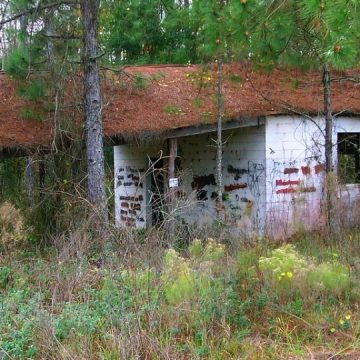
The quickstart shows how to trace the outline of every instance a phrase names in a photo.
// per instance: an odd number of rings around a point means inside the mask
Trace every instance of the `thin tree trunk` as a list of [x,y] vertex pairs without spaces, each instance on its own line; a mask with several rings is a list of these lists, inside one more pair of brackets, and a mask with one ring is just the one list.
[[336,191],[336,183],[333,171],[334,170],[333,165],[333,119],[331,103],[331,82],[330,73],[327,63],[323,67],[323,82],[324,104],[325,128],[325,172],[326,170],[325,189],[326,210],[327,218],[327,226],[330,238],[332,238],[338,234],[339,234],[339,229],[337,225],[337,220],[334,207],[334,195]]
[[46,174],[45,165],[45,160],[44,156],[41,156],[38,166],[39,178],[39,196],[41,200],[44,196],[45,178]]
[[88,199],[94,206],[102,221],[107,222],[108,218],[106,200],[103,143],[103,134],[101,112],[101,98],[99,72],[97,64],[98,49],[97,42],[97,22],[99,6],[99,0],[82,0],[81,5],[81,10],[84,34],[84,57],[83,61],[84,71],[84,103],[85,125],[87,157],[88,185]]
[[34,179],[33,164],[33,160],[31,156],[27,156],[26,159],[26,164],[24,178],[26,194],[27,194],[30,206],[34,206]]
[[323,70],[323,80],[324,102],[325,129],[325,165],[326,173],[329,173],[333,171],[333,158],[332,154],[333,150],[333,143],[332,139],[333,129],[333,120],[331,104],[330,79],[330,72],[327,65],[324,65]]
[[173,238],[175,230],[175,220],[173,217],[175,208],[175,204],[176,196],[175,198],[176,191],[176,187],[170,187],[170,179],[175,178],[175,163],[177,155],[177,139],[173,138],[168,140],[168,149],[169,153],[168,164],[168,188],[167,205],[168,209],[169,217],[168,231],[171,238]]
[[223,109],[222,86],[222,61],[219,59],[217,63],[218,66],[217,71],[217,114],[218,118],[217,125],[217,181],[217,194],[218,192],[217,201],[218,211],[222,213],[223,206],[222,195],[223,197],[222,188],[223,187],[222,180],[222,129]]
[[47,37],[47,53],[48,65],[51,71],[54,63],[54,47],[53,40],[51,36],[54,35],[53,22],[52,20],[53,16],[53,11],[52,9],[48,9],[47,11],[46,9],[45,28],[45,33]]

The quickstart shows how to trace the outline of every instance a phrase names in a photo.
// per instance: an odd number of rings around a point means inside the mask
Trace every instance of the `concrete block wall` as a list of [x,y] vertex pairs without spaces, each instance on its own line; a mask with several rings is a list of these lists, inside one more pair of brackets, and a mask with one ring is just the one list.
[[[316,229],[323,221],[322,202],[324,191],[325,167],[324,136],[321,129],[325,127],[324,121],[321,117],[314,118],[314,122],[308,119],[297,116],[276,116],[267,118],[266,127],[266,230],[269,235],[277,237],[286,237],[300,228],[309,229]],[[339,118],[334,122],[333,143],[336,144],[338,132],[360,132],[360,119]],[[354,192],[358,193],[358,186],[351,187],[345,186],[340,189],[338,196],[345,192],[351,194],[353,201],[356,196]],[[337,145],[333,149],[333,156],[335,164],[337,159]]]
[[149,166],[150,158],[162,156],[161,153],[162,144],[156,144],[152,146],[122,145],[114,147],[114,173],[115,213],[115,224],[119,227],[128,227],[145,228],[149,219],[151,210],[147,205],[149,196]]
[[[238,229],[245,231],[260,230],[265,224],[265,202],[266,198],[265,185],[265,126],[260,126],[241,128],[229,131],[224,131],[223,136],[224,143],[223,150],[223,191],[225,195],[225,202],[227,221]],[[182,178],[182,190],[193,199],[194,205],[181,215],[186,222],[202,225],[207,223],[212,224],[217,215],[216,210],[216,133],[193,136],[179,139],[179,155],[181,159]]]

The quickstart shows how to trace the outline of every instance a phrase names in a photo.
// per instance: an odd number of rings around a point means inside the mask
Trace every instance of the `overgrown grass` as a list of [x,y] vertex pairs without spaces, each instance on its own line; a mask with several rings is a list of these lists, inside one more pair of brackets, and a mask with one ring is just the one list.
[[194,239],[188,248],[179,252],[174,249],[161,249],[154,239],[142,237],[142,246],[136,246],[136,238],[129,242],[124,233],[112,234],[101,252],[94,252],[84,242],[91,240],[80,231],[57,241],[56,246],[41,251],[25,250],[14,251],[0,258],[0,358],[19,359],[259,359],[317,358],[317,354],[331,354],[352,352],[359,348],[360,318],[358,313],[360,269],[360,234],[356,232],[345,233],[342,244],[330,248],[324,245],[320,235],[311,235],[298,239],[291,245],[279,246],[263,241],[249,245],[220,244],[216,239]]

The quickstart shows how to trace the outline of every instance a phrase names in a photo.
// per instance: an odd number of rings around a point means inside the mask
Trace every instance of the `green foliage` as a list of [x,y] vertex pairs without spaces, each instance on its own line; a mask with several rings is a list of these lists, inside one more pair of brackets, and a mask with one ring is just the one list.
[[134,88],[140,90],[145,90],[148,85],[148,80],[140,73],[136,73],[134,77],[133,84],[134,84]]
[[54,326],[55,332],[55,336],[61,340],[68,338],[70,335],[74,336],[78,336],[91,335],[95,334],[98,330],[101,324],[101,318],[99,314],[96,309],[92,308],[87,304],[66,304],[63,309],[60,315],[56,320]]
[[339,69],[348,68],[357,64],[359,60],[359,25],[358,16],[359,8],[355,1],[337,0],[330,3],[320,0],[302,0],[300,1],[289,1],[281,3],[276,7],[272,4],[267,5],[253,38],[255,46],[253,50],[256,60],[265,65],[271,67],[278,62],[304,68],[315,68],[327,64]]
[[229,74],[228,77],[229,80],[234,83],[240,83],[244,80],[243,79],[241,75],[232,73],[233,74]]
[[196,287],[195,280],[196,275],[190,267],[188,261],[178,255],[175,250],[170,249],[166,253],[164,259],[164,271],[162,275],[162,281],[164,284],[164,293],[167,300],[170,304],[179,304],[184,301],[188,301],[192,299],[195,294]]
[[346,267],[335,258],[332,262],[324,262],[316,264],[313,259],[302,256],[297,252],[293,246],[288,244],[272,251],[269,257],[261,257],[259,260],[259,267],[263,273],[266,281],[281,296],[291,297],[295,294],[299,294],[305,298],[316,299],[320,294],[337,297],[342,296],[346,290],[350,290],[350,274]]
[[17,79],[25,79],[29,71],[29,55],[26,49],[22,48],[17,48],[12,50],[8,55],[5,62],[5,72],[9,75]]
[[[147,350],[155,359],[159,351],[173,358],[210,358],[228,359],[241,357],[258,358],[288,358],[301,353],[306,356],[307,348],[328,347],[334,352],[340,343],[342,348],[354,346],[360,319],[356,310],[357,301],[346,300],[335,285],[338,274],[345,279],[346,267],[336,260],[322,262],[300,254],[290,245],[269,252],[269,256],[259,256],[265,251],[261,246],[241,247],[239,252],[230,252],[214,239],[200,240],[195,239],[184,254],[169,249],[163,252],[163,263],[151,268],[143,262],[153,263],[144,253],[137,259],[134,254],[125,263],[123,256],[110,251],[92,256],[68,257],[62,252],[59,259],[55,251],[44,254],[25,252],[1,260],[0,279],[5,283],[0,288],[0,334],[0,351],[15,359],[56,358],[60,348],[71,358],[90,358],[94,356],[113,358],[139,356],[145,351],[141,343],[156,343],[156,349]],[[307,287],[284,296],[269,284],[276,268],[295,272],[290,281],[301,280],[295,276],[303,263],[310,264],[309,277],[304,276],[303,280]],[[320,259],[328,256],[329,248],[318,249]],[[307,295],[310,291],[315,294],[309,307]],[[99,257],[106,259],[99,268],[97,264]],[[349,293],[349,286],[344,284],[343,292]],[[260,258],[264,272],[259,271]],[[352,251],[360,254],[360,247]],[[123,344],[119,350],[119,340]],[[280,259],[287,264],[282,266]],[[254,333],[257,340],[254,344]]]
[[11,270],[10,268],[6,266],[2,266],[1,268],[0,266],[0,289],[5,289],[8,284],[10,280],[11,274]]
[[34,80],[28,82],[23,86],[18,89],[18,93],[25,98],[32,101],[36,101],[42,99],[45,95],[45,87],[42,81],[38,80]]
[[2,180],[1,185],[1,189],[0,196],[1,202],[8,201],[18,207],[23,203],[24,189],[23,182],[24,178],[23,177],[25,169],[26,163],[24,158],[19,157],[17,158],[4,158],[0,160],[0,175]]
[[305,271],[308,267],[308,263],[305,258],[300,255],[295,249],[293,245],[288,244],[272,251],[271,252],[269,257],[261,257],[259,260],[259,266],[261,270],[264,274],[265,278],[272,282],[277,282],[283,279],[290,279],[297,273],[301,273]]
[[20,111],[20,115],[23,119],[28,120],[42,121],[44,117],[41,112],[33,110],[34,109],[28,108],[22,108]]
[[346,289],[350,289],[350,281],[349,270],[343,265],[334,260],[333,262],[325,262],[315,266],[307,273],[306,279],[310,287],[316,291],[321,293],[330,294],[336,296],[343,294]]
[[185,115],[185,114],[181,108],[175,105],[166,105],[164,109],[164,112],[171,115]]

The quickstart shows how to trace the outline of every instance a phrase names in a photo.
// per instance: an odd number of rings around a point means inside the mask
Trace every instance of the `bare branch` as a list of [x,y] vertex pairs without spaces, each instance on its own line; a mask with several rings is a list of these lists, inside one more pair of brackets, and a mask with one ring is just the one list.
[[360,84],[360,79],[359,77],[351,76],[343,76],[345,77],[333,78],[332,77],[331,82],[335,82],[348,81],[354,82],[358,84]]

